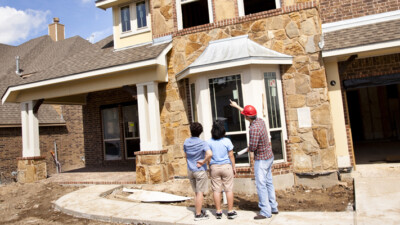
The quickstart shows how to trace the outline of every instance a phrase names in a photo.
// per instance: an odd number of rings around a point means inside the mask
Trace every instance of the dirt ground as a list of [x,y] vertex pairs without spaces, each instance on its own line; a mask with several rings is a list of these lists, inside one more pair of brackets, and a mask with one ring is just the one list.
[[[277,201],[279,205],[278,207],[280,211],[328,211],[332,212],[339,211],[353,210],[354,200],[353,182],[341,182],[341,184],[329,188],[315,189],[308,188],[301,186],[294,187],[290,189],[276,191]],[[190,197],[193,194],[191,189],[186,182],[176,180],[172,183],[163,185],[135,185],[130,188],[136,188],[153,191],[160,191],[177,195]],[[256,194],[252,195],[242,195],[236,194],[234,197],[234,209],[241,210],[258,211],[258,197]],[[132,201],[126,198],[130,193],[123,192],[122,189],[117,189],[106,198],[127,201]],[[214,208],[214,201],[210,190],[210,192],[205,196],[203,207],[208,208]],[[194,200],[193,199],[182,202],[176,203],[159,203],[162,204],[169,204],[173,205],[194,207]]]
[[27,224],[42,225],[67,224],[88,225],[111,224],[113,223],[108,223],[85,219],[77,218],[68,215],[60,212],[54,211],[53,202],[65,194],[75,191],[83,187],[63,186],[49,182],[45,180],[36,183],[26,184],[12,183],[4,185],[0,185],[0,224]]
[[[12,183],[4,185],[0,185],[0,224],[38,224],[42,225],[59,224],[83,224],[87,225],[108,224],[114,224],[85,219],[76,218],[54,210],[53,202],[62,196],[84,187],[67,186],[51,183],[46,180],[35,183],[27,184]],[[353,204],[353,185],[338,185],[334,187],[325,189],[307,189],[302,187],[298,187],[284,191],[277,191],[277,199],[280,211],[342,211],[346,210],[349,204]],[[257,211],[257,195],[251,196],[236,196],[234,205],[236,209]],[[121,188],[120,191],[115,191],[109,198],[124,200]],[[210,194],[206,196],[205,207],[209,208],[213,208],[213,201]],[[174,205],[193,206],[193,200],[180,203],[174,203]],[[162,186],[140,186],[144,189],[160,189]],[[166,190],[166,192],[177,194],[181,194]],[[170,185],[163,185],[163,189]]]

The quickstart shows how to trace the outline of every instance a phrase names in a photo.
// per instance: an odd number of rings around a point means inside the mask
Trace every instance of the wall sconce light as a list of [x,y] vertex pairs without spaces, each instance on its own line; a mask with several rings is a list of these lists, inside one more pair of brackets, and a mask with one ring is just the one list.
[[331,80],[330,83],[331,86],[335,86],[336,85],[336,81],[335,80]]

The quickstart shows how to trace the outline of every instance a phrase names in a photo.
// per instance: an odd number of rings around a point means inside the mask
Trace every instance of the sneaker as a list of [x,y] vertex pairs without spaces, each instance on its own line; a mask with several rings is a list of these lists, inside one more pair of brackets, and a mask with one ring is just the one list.
[[253,218],[256,220],[266,219],[269,217],[264,216],[260,214],[259,214]]
[[195,215],[194,221],[195,220],[196,221],[209,219],[208,213],[207,215],[203,210],[202,210],[200,215]]
[[236,211],[231,211],[233,212],[228,212],[228,219],[233,219],[237,217],[237,215]]
[[222,211],[220,212],[216,212],[216,217],[217,219],[221,219],[222,217]]
[[279,211],[273,211],[270,213],[275,214],[279,214]]

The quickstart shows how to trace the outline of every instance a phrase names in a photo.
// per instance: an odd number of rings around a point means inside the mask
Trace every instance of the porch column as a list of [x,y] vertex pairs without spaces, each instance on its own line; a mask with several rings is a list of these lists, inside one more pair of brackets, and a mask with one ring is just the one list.
[[207,77],[203,76],[197,79],[195,83],[196,96],[196,100],[197,106],[199,123],[200,121],[203,126],[203,131],[201,135],[201,139],[207,140],[211,138],[211,133],[208,131],[211,131],[212,126],[213,122],[212,114],[209,113],[212,111],[210,98],[210,94],[208,86],[208,81]]
[[29,183],[37,181],[42,179],[46,179],[47,175],[47,171],[45,157],[41,155],[40,149],[39,134],[39,123],[38,119],[37,110],[41,103],[42,102],[36,101],[30,101],[21,103],[21,112],[22,134],[23,149],[22,150],[22,157],[17,157],[18,163],[18,182],[25,183]]
[[336,61],[331,62],[325,62],[325,66],[326,70],[328,87],[328,92],[330,100],[332,115],[333,115],[332,120],[333,129],[336,148],[336,152],[338,167],[341,168],[351,167],[351,165],[346,127],[344,118],[345,118],[342,98],[340,78],[339,75],[338,65]]
[[22,130],[22,134],[23,148],[22,157],[33,157],[40,156],[39,137],[39,124],[37,112],[36,114],[33,109],[37,101],[30,101],[21,103],[21,116]]
[[140,136],[141,144],[140,142],[141,151],[157,151],[162,150],[161,128],[160,121],[159,99],[158,90],[158,84],[155,82],[149,82],[147,83],[137,84],[138,109],[139,115],[139,122]]

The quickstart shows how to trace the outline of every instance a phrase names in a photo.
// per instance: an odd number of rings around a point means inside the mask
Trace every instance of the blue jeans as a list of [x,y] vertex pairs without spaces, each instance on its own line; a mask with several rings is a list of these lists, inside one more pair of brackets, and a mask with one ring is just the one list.
[[255,169],[255,178],[257,191],[259,199],[259,208],[261,209],[260,214],[267,217],[272,217],[271,211],[276,212],[278,211],[278,204],[276,201],[275,191],[272,180],[272,173],[271,169],[273,162],[274,158],[273,157],[267,160],[255,160],[254,171]]

